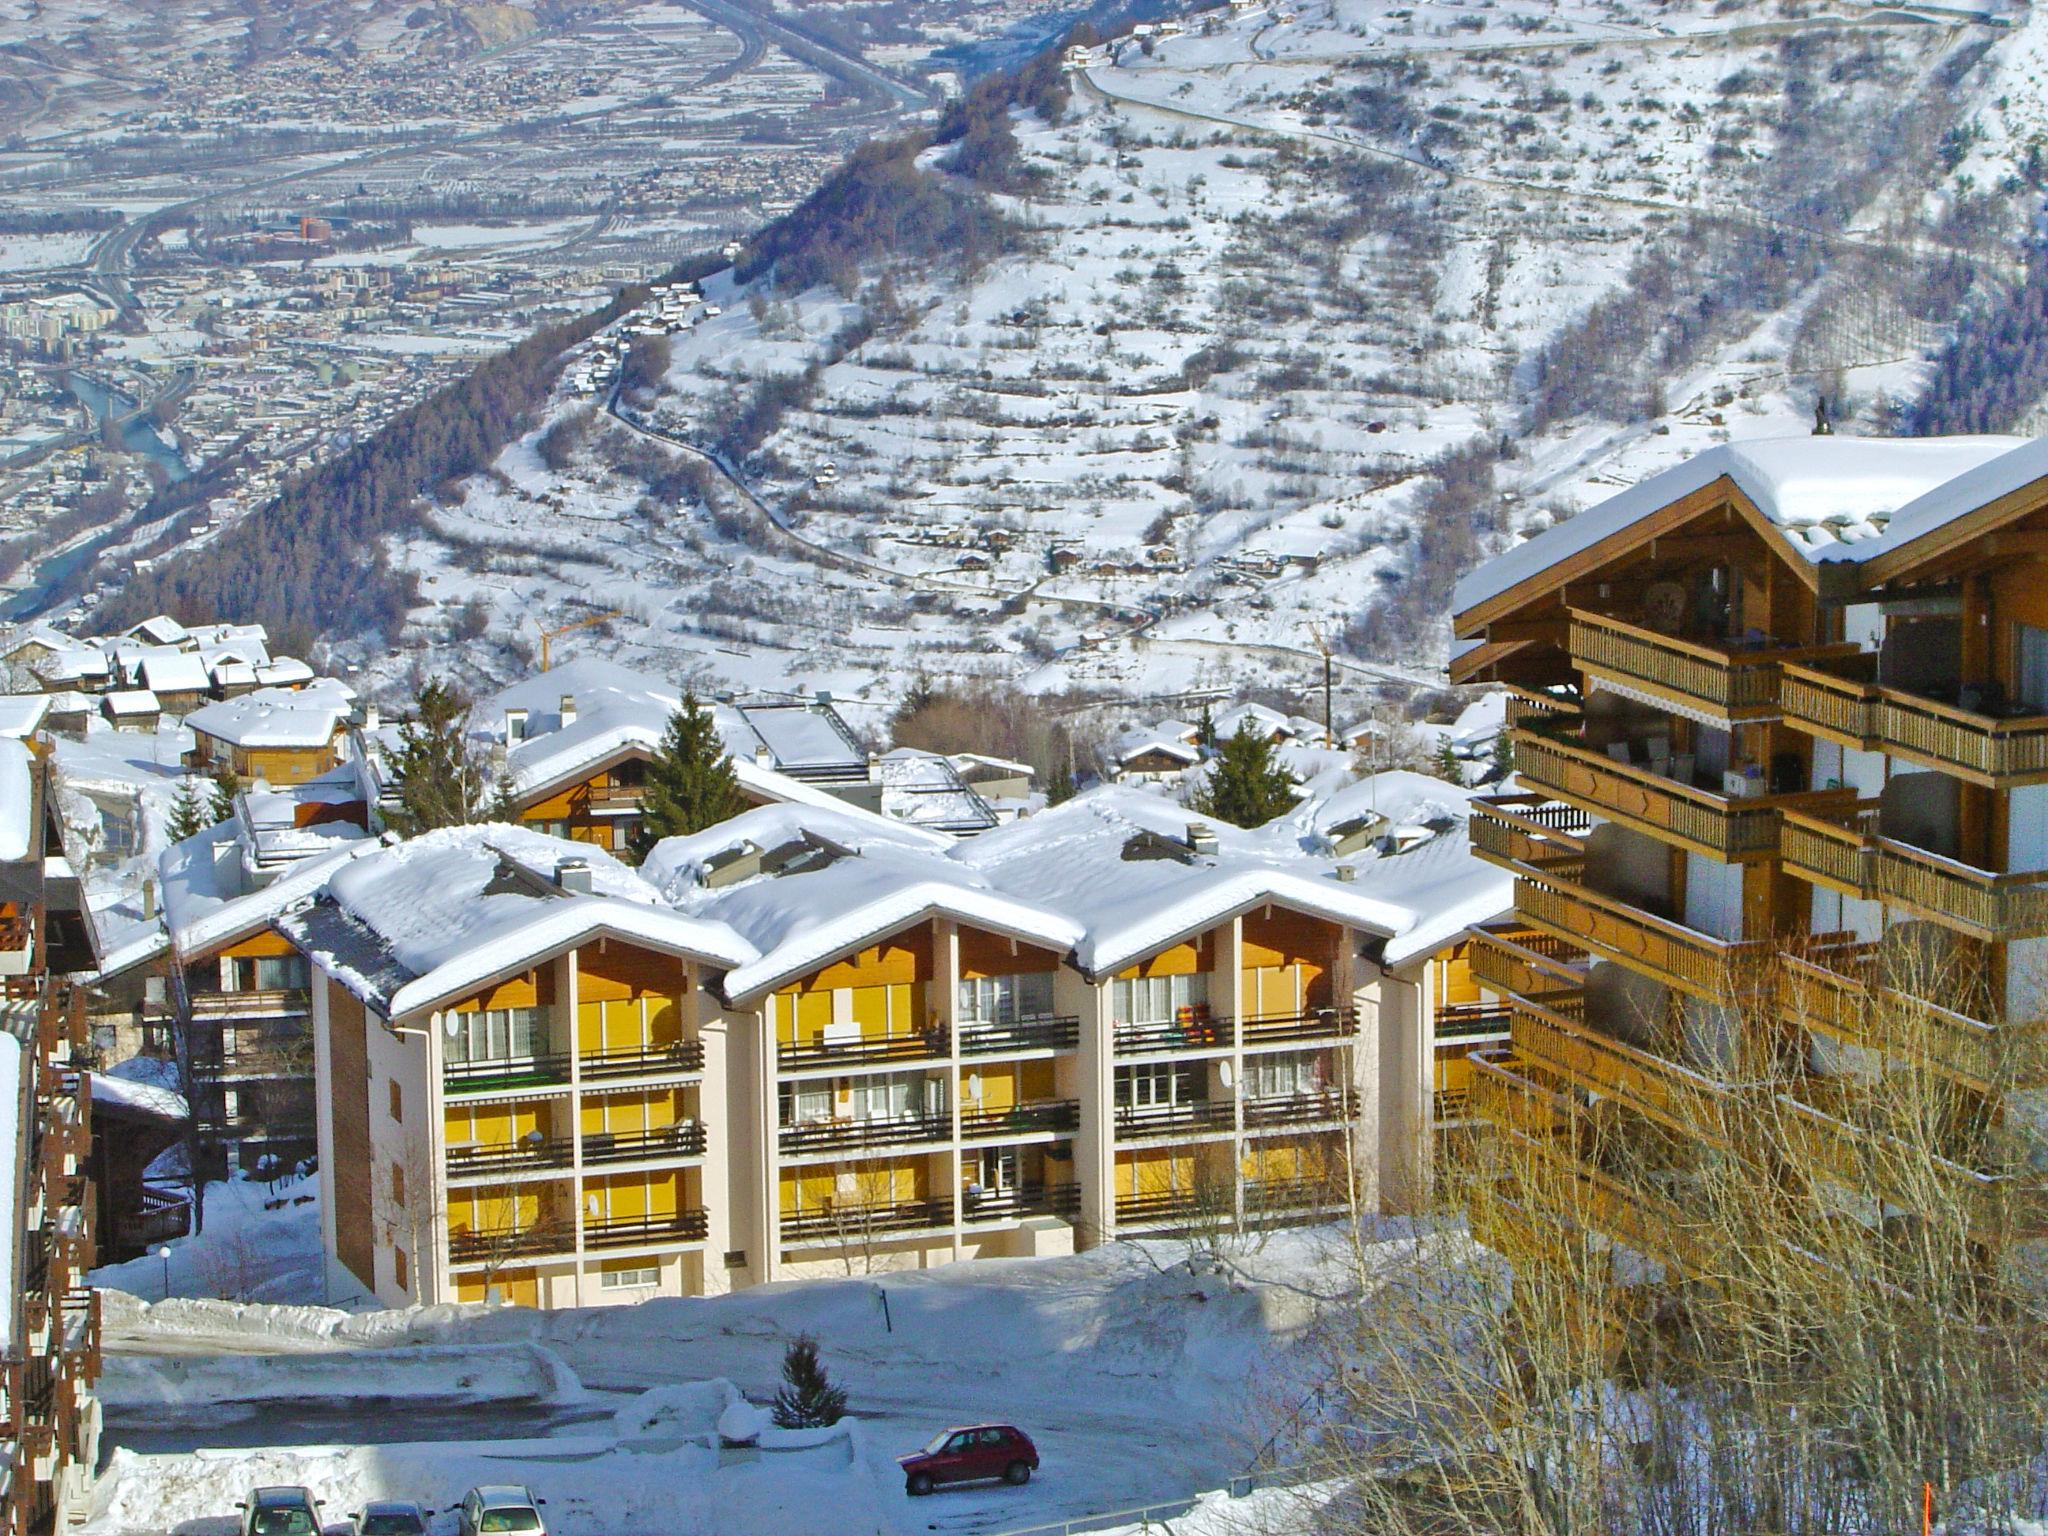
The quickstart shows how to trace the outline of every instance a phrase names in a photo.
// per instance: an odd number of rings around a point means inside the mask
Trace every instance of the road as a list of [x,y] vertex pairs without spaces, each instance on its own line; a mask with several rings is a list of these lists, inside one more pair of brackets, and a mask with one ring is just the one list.
[[862,55],[846,50],[786,15],[767,14],[765,9],[737,0],[684,0],[688,7],[745,37],[744,29],[754,28],[800,60],[896,101],[907,112],[940,106],[943,98],[934,88],[916,86],[869,63]]

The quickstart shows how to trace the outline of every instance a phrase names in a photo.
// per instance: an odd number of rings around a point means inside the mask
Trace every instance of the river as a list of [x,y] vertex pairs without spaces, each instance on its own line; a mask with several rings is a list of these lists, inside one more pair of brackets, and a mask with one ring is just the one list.
[[[191,471],[177,450],[143,414],[131,419],[122,430],[123,443],[129,451],[145,455],[161,465],[173,481],[186,479]],[[96,422],[104,423],[111,403],[116,416],[126,415],[135,409],[135,404],[125,396],[113,392],[82,373],[73,371],[62,376],[62,386],[90,412]]]

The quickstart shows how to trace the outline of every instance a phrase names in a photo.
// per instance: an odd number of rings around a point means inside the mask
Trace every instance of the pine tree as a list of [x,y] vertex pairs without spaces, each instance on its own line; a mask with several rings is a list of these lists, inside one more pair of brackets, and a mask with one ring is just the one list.
[[1491,751],[1492,755],[1489,776],[1495,782],[1503,780],[1513,772],[1515,764],[1515,752],[1512,738],[1506,730],[1502,730],[1494,739]]
[[816,1340],[807,1334],[800,1334],[787,1347],[782,1367],[784,1386],[777,1390],[771,1415],[778,1427],[789,1429],[825,1427],[838,1422],[847,1409],[846,1391],[832,1386],[820,1361]]
[[1047,782],[1047,802],[1049,806],[1058,805],[1072,798],[1077,791],[1075,776],[1071,756],[1057,762]]
[[211,794],[210,823],[215,824],[232,819],[236,815],[235,802],[243,787],[239,778],[230,765],[224,763],[214,774]]
[[417,693],[413,717],[399,726],[400,744],[390,763],[399,780],[400,807],[388,818],[399,832],[409,836],[440,827],[474,824],[500,818],[507,813],[507,784],[494,782],[487,755],[468,735],[472,704],[460,689],[432,678]]
[[663,740],[647,769],[639,839],[645,848],[666,837],[693,834],[741,813],[748,807],[711,713],[702,707],[694,694],[686,693],[680,709],[671,716]]
[[1433,768],[1437,775],[1449,782],[1461,786],[1465,784],[1464,767],[1450,738],[1446,736],[1440,740],[1433,761]]
[[170,842],[177,843],[190,838],[205,830],[207,825],[197,781],[187,776],[179,784],[166,828],[166,834]]
[[1206,780],[1192,800],[1192,810],[1241,827],[1261,826],[1294,806],[1298,781],[1277,758],[1276,746],[1268,734],[1255,730],[1249,717],[1241,721],[1236,732],[1221,743]]
[[1218,745],[1218,738],[1211,703],[1205,700],[1197,724],[1197,745],[1205,751],[1215,751]]

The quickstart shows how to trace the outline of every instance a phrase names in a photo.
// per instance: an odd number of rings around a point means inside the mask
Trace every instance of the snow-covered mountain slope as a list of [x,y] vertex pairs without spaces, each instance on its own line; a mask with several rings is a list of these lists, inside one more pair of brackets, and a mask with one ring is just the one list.
[[1820,398],[1844,431],[1889,430],[1957,312],[2009,273],[2032,207],[2047,18],[1826,5],[1568,0],[1280,0],[1227,6],[1069,58],[1065,111],[1014,113],[1015,162],[969,186],[956,149],[927,149],[918,165],[1002,210],[1019,234],[977,263],[870,261],[837,288],[711,277],[654,395],[559,394],[548,418],[398,551],[427,598],[411,634],[442,659],[507,672],[524,664],[505,637],[612,608],[625,613],[601,644],[708,686],[819,686],[879,700],[919,673],[1002,673],[1034,687],[1144,696],[1237,679],[1305,683],[1327,638],[1351,687],[1436,675],[1449,579],[1486,552],[1718,440],[1809,431]]

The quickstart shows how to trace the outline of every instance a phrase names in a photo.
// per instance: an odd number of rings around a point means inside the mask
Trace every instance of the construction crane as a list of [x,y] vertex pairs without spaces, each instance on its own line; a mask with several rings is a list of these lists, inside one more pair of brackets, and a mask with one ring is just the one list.
[[625,615],[623,611],[614,610],[581,619],[551,630],[542,628],[537,618],[533,620],[540,637],[540,666],[542,673],[551,670],[551,640],[581,629],[594,626]]
[[1325,746],[1334,749],[1336,745],[1334,730],[1332,701],[1333,689],[1333,649],[1325,637],[1320,623],[1312,622],[1309,626],[1309,632],[1323,659],[1323,678]]

